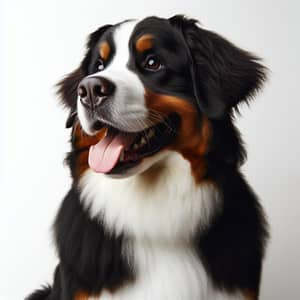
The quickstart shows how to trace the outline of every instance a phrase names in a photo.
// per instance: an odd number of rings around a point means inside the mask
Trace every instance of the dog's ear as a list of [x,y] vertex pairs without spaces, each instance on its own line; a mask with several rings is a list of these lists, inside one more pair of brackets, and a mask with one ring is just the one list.
[[113,25],[106,25],[101,27],[89,35],[87,43],[87,50],[84,58],[81,63],[79,67],[69,74],[64,77],[61,81],[57,83],[56,88],[57,86],[57,93],[61,99],[61,103],[66,107],[70,109],[70,112],[66,122],[66,127],[68,128],[72,127],[77,117],[77,89],[78,85],[83,78],[88,75],[88,68],[92,54],[93,50],[100,38],[106,30]]
[[234,106],[236,109],[238,104],[243,101],[248,101],[260,88],[266,77],[266,68],[258,62],[261,60],[252,54],[237,47],[219,35],[210,31],[202,29],[197,25],[197,21],[192,19],[188,19],[183,16],[175,16],[169,19],[171,25],[175,27],[181,33],[191,60],[191,73],[195,97],[200,110],[210,118],[215,119],[223,118]]

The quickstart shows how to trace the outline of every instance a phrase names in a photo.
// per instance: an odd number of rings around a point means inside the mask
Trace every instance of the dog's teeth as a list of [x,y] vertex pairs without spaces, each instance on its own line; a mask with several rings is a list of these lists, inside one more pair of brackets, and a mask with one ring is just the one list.
[[154,129],[153,128],[149,130],[147,134],[147,136],[149,139],[153,137],[154,135]]
[[105,130],[104,135],[104,137],[106,137],[108,133],[108,128],[107,127],[103,130]]
[[123,150],[120,156],[120,160],[121,162],[124,161],[124,152]]
[[147,142],[145,138],[146,137],[140,137],[138,141],[133,144],[132,148],[135,150],[136,150],[146,144]]

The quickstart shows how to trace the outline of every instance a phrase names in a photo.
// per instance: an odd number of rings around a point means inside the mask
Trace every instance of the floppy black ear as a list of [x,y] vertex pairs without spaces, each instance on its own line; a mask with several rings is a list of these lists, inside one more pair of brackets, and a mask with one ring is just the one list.
[[61,81],[57,83],[57,93],[60,97],[62,104],[66,107],[70,109],[70,112],[66,122],[66,127],[69,128],[73,126],[73,124],[77,117],[77,89],[78,85],[83,78],[88,75],[88,68],[92,54],[93,49],[102,35],[106,30],[113,25],[106,25],[101,27],[89,35],[87,43],[87,50],[84,58],[81,63],[79,67],[69,74],[64,77]]
[[200,109],[210,118],[221,118],[241,101],[248,101],[260,88],[266,77],[266,68],[258,62],[261,60],[252,54],[237,47],[219,35],[210,31],[198,27],[195,20],[186,18],[183,16],[174,16],[168,21],[181,32],[183,38],[191,59],[191,75],[193,80],[194,94]]

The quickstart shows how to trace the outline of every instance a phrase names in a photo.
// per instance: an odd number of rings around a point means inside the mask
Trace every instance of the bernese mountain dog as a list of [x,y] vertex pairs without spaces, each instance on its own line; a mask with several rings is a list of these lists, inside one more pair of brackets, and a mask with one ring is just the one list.
[[63,103],[70,111],[66,126],[71,129],[71,149],[66,159],[71,171],[73,182],[61,205],[54,224],[55,240],[59,261],[55,271],[53,285],[41,288],[26,298],[32,300],[216,300],[258,299],[263,256],[268,235],[267,222],[257,197],[240,172],[240,167],[245,160],[246,154],[241,137],[233,123],[239,103],[250,101],[266,79],[266,69],[256,56],[237,47],[216,33],[204,29],[193,19],[177,15],[169,19],[150,17],[140,20],[129,20],[113,25],[104,25],[89,36],[86,54],[78,68],[63,79],[57,86]]

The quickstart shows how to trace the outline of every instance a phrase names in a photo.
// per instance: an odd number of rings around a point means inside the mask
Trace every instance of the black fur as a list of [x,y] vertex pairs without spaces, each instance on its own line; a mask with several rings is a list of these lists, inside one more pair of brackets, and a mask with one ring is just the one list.
[[48,285],[43,286],[41,289],[37,290],[30,295],[24,300],[52,300],[63,299],[61,296],[61,283],[59,267],[58,265],[54,273],[54,278],[53,287],[52,287]]
[[74,299],[75,294],[79,291],[87,291],[92,294],[99,294],[103,288],[113,290],[134,279],[134,273],[129,265],[129,261],[125,261],[121,253],[123,244],[126,238],[124,235],[116,236],[107,232],[99,220],[91,220],[86,210],[84,210],[79,201],[79,192],[75,186],[68,193],[63,201],[56,218],[54,226],[56,244],[60,260],[60,264],[55,273],[54,285],[52,290],[49,286],[35,292],[25,300],[43,300]]
[[[233,124],[233,109],[243,101],[248,101],[261,86],[265,78],[265,69],[254,55],[238,48],[220,36],[197,26],[195,21],[181,16],[176,16],[168,20],[151,17],[144,20],[138,24],[132,36],[131,49],[132,55],[128,67],[137,73],[144,85],[157,92],[182,96],[196,104],[200,112],[199,121],[203,113],[209,118],[212,125],[213,136],[206,159],[208,169],[206,177],[219,188],[224,204],[221,214],[217,214],[209,228],[194,236],[195,247],[214,285],[229,292],[237,290],[250,290],[258,293],[264,248],[268,235],[264,215],[256,196],[240,173],[239,168],[246,158],[246,153],[239,133]],[[62,203],[54,225],[56,245],[60,261],[55,273],[53,288],[46,287],[33,293],[27,300],[72,300],[77,291],[87,291],[92,294],[99,294],[103,288],[114,290],[126,283],[134,280],[135,272],[130,266],[130,262],[122,257],[122,247],[127,238],[125,234],[119,236],[107,232],[100,219],[94,220],[89,217],[88,210],[83,208],[79,200],[79,191],[75,174],[76,160],[83,149],[77,149],[72,137],[72,149],[67,158],[74,181],[71,189]],[[66,127],[72,127],[76,119],[77,84],[94,69],[97,59],[94,49],[104,35],[109,35],[115,26],[107,25],[92,33],[87,44],[87,53],[79,68],[74,71],[58,84],[62,101],[71,111]],[[157,36],[163,45],[159,50],[168,67],[159,74],[148,74],[139,67],[144,58],[138,56],[133,47],[134,42],[146,29]]]
[[224,38],[215,33],[196,26],[197,21],[192,19],[188,19],[182,16],[175,16],[170,19],[170,23],[181,31],[189,51],[192,63],[191,66],[191,74],[194,86],[194,93],[198,104],[201,110],[211,118],[222,118],[234,107],[242,101],[246,101],[254,95],[257,90],[259,90],[266,77],[266,69],[259,63],[259,59],[250,53],[238,48]]
[[100,220],[91,220],[88,212],[84,210],[80,203],[79,197],[79,193],[76,187],[73,187],[66,196],[63,202],[55,221],[55,234],[58,253],[62,263],[63,272],[68,274],[68,289],[71,293],[80,290],[89,291],[92,293],[100,292],[103,287],[112,290],[124,283],[126,278],[127,281],[133,279],[133,273],[127,261],[124,260],[121,254],[122,250],[122,245],[126,239],[125,235],[117,236],[106,231]]
[[214,181],[220,189],[224,200],[224,204],[222,214],[218,216],[204,234],[202,233],[196,238],[197,242],[199,254],[216,286],[229,291],[233,291],[237,289],[259,291],[260,277],[265,244],[268,236],[267,227],[262,209],[257,200],[257,198],[240,173],[229,169],[225,169],[213,177]]
[[37,290],[34,292],[29,296],[24,299],[26,300],[44,300],[49,299],[49,297],[52,291],[52,287],[48,285],[46,286],[41,287],[41,289]]

